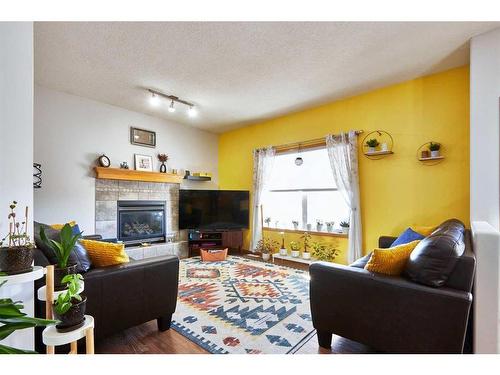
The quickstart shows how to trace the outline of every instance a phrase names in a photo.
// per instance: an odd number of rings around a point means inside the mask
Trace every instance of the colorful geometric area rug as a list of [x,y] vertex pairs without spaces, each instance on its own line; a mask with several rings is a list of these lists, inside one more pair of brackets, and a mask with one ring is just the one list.
[[224,354],[293,354],[315,334],[311,319],[309,300],[309,276],[306,272],[234,256],[229,256],[225,261],[205,263],[198,257],[183,259],[180,263],[180,275],[177,307],[173,317],[172,328],[211,353]]

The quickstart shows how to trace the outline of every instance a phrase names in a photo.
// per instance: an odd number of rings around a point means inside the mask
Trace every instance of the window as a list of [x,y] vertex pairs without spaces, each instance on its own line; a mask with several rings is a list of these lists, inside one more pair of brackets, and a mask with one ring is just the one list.
[[[349,210],[343,198],[337,188],[333,177],[327,152],[325,148],[306,151],[301,151],[300,156],[303,160],[303,165],[297,166],[294,161],[298,157],[297,153],[289,154],[279,154],[275,157],[270,182],[263,197],[263,206],[264,218],[271,218],[271,222],[265,222],[263,226],[284,229],[295,229],[292,221],[298,221],[298,229],[305,229],[315,231],[338,231],[340,221],[347,220],[349,216]],[[327,229],[326,222],[335,222],[333,227]],[[323,223],[322,227],[317,227],[317,219]]]

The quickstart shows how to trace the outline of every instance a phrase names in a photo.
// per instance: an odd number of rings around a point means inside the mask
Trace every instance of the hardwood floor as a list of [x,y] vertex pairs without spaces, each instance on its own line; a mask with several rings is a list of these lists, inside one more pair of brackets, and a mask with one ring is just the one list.
[[[156,321],[151,321],[139,326],[134,327],[96,343],[96,353],[105,354],[209,354],[208,352],[172,329],[162,332],[157,330]],[[334,337],[331,351],[318,346],[316,335],[315,335],[299,349],[296,354],[351,354],[374,353],[376,352],[361,344],[338,336]]]

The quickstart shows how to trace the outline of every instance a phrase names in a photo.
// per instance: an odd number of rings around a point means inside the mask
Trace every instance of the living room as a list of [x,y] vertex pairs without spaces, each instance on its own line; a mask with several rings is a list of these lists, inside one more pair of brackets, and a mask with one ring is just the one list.
[[498,250],[500,243],[499,101],[500,21],[465,22],[223,22],[121,21],[0,22],[0,44],[2,56],[1,146],[0,345],[1,353],[80,354],[276,354],[411,354],[498,354],[500,349]]

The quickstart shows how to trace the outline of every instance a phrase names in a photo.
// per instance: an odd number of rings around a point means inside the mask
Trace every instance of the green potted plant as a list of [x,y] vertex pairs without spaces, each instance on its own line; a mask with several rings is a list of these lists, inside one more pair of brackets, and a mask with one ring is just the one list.
[[[10,212],[8,216],[9,228],[9,232],[4,238],[0,240],[0,271],[8,275],[30,272],[32,270],[33,254],[33,245],[27,232],[28,224],[28,207],[26,207],[24,219],[18,222],[15,211],[17,202],[13,201],[9,207],[10,208]],[[8,245],[4,247],[4,242]]]
[[320,219],[316,219],[316,231],[321,232],[323,229],[323,225],[324,225],[322,220]]
[[60,241],[57,241],[47,238],[43,225],[40,229],[40,237],[45,244],[53,249],[57,260],[57,267],[54,268],[54,288],[57,292],[66,288],[65,284],[63,280],[66,275],[75,274],[76,272],[76,264],[68,264],[68,259],[77,241],[81,236],[81,232],[74,235],[70,224],[66,223],[60,231]]
[[331,233],[333,231],[333,227],[335,223],[334,221],[329,221],[324,224],[326,224],[327,232]]
[[313,242],[311,246],[312,248],[312,256],[317,260],[331,262],[333,262],[340,252],[336,247],[336,245],[328,245],[318,242]]
[[432,158],[439,157],[440,153],[440,149],[441,147],[440,143],[438,143],[430,142],[429,147],[429,148],[431,155]]
[[266,225],[266,227],[270,227],[271,219],[271,217],[266,217],[264,221],[264,222]]
[[279,247],[279,243],[276,241],[269,238],[262,238],[262,239],[258,241],[256,249],[256,251],[259,251],[262,255],[263,260],[266,261],[270,260],[271,254],[275,252]]
[[[57,321],[53,320],[33,318],[28,316],[22,312],[24,308],[22,301],[14,301],[9,298],[0,298],[0,321],[2,325],[0,328],[0,341],[6,338],[17,330],[36,327],[43,327],[49,325],[58,323]],[[0,354],[36,354],[36,352],[28,350],[19,349],[0,344]],[[6,282],[8,281],[0,282],[0,289]]]
[[368,148],[368,152],[371,153],[375,152],[377,147],[379,146],[379,142],[377,139],[373,138],[366,141],[366,145]]
[[292,241],[290,242],[291,256],[296,258],[300,256],[300,245],[299,243],[295,241]]
[[68,332],[76,329],[84,325],[85,317],[86,302],[87,298],[80,295],[83,283],[82,284],[83,278],[81,274],[68,274],[60,281],[67,286],[67,290],[59,294],[53,305],[53,312],[56,319],[60,321],[56,326],[56,329],[60,332]]
[[293,220],[292,223],[294,230],[298,230],[299,222],[300,221]]
[[285,246],[285,232],[283,231],[280,232],[281,240],[281,246],[279,250],[279,254],[283,256],[287,256],[287,250]]
[[348,233],[349,231],[349,229],[350,225],[348,221],[341,221],[339,224],[339,225],[341,229],[342,233]]
[[304,233],[300,238],[303,240],[304,244],[304,250],[302,255],[303,259],[310,259],[311,255],[308,248],[310,243],[311,237],[310,233],[308,232],[304,232]]

